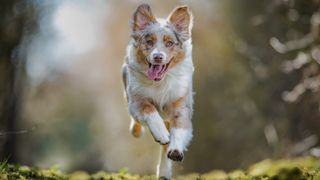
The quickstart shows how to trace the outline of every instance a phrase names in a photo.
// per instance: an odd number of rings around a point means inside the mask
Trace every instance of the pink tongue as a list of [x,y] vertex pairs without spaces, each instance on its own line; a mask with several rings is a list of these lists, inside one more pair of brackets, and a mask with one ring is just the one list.
[[161,78],[161,74],[163,73],[160,73],[162,69],[162,65],[151,65],[151,66],[148,70],[147,74],[149,79],[152,80],[154,80],[158,78]]

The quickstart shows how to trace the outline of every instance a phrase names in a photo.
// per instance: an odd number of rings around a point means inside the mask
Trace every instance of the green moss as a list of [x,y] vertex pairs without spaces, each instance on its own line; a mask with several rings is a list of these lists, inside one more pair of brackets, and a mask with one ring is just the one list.
[[[277,160],[275,161],[269,160],[264,160],[249,167],[248,170],[235,170],[228,173],[221,170],[214,170],[210,172],[202,174],[195,173],[174,177],[175,180],[232,180],[287,180],[316,180],[320,179],[320,159],[309,157],[302,158]],[[155,180],[156,176],[144,176],[128,173],[128,169],[123,168],[117,173],[111,173],[102,171],[92,174],[88,174],[87,172],[77,171],[67,174],[65,174],[55,168],[47,169],[7,164],[5,161],[0,164],[0,179],[18,179],[25,180],[29,179],[40,180]]]

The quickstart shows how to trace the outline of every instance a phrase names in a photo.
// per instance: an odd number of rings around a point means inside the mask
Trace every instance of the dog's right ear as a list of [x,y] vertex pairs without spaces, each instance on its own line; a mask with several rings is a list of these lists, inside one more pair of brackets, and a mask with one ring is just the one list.
[[137,9],[133,15],[131,22],[131,26],[133,34],[135,34],[140,31],[144,30],[147,26],[157,21],[151,10],[150,6],[147,4],[141,4]]

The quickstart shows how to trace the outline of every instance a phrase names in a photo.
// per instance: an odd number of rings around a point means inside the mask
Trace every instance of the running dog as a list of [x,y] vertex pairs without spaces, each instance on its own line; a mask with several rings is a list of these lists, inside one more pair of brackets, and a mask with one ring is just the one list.
[[184,157],[184,153],[192,138],[192,128],[193,100],[192,79],[194,68],[192,60],[192,45],[191,32],[193,24],[193,16],[190,10],[187,6],[180,6],[175,8],[170,14],[167,19],[156,18],[152,12],[150,6],[146,4],[142,4],[135,11],[131,20],[131,39],[127,48],[127,54],[122,69],[122,75],[129,112],[132,120],[130,127],[130,131],[134,137],[140,137],[144,131],[144,125],[147,126],[155,140],[162,146],[161,149],[160,161],[157,167],[157,177],[163,177],[170,179],[172,175],[172,161],[182,161]]

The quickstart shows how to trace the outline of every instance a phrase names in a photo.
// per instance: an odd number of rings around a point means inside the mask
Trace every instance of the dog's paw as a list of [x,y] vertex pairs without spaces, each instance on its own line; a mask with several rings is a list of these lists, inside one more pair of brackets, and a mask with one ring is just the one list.
[[184,156],[183,152],[178,151],[180,150],[175,149],[173,150],[169,150],[168,154],[167,155],[168,158],[174,161],[181,161],[183,160]]
[[166,129],[162,131],[151,131],[152,135],[153,136],[155,141],[162,145],[166,145],[169,144],[170,140],[170,136],[169,138],[170,134],[169,133]]
[[169,144],[170,140],[170,134],[166,127],[164,123],[161,118],[161,120],[155,120],[149,121],[148,126],[153,137],[154,137],[155,141],[163,145]]
[[171,179],[164,176],[162,176],[157,179],[159,180],[169,180]]
[[155,141],[161,145],[166,145],[170,143],[170,141],[169,140],[165,140],[161,141],[161,140],[154,139]]

